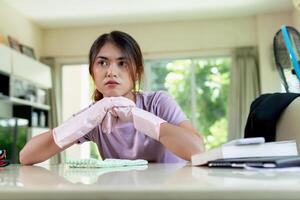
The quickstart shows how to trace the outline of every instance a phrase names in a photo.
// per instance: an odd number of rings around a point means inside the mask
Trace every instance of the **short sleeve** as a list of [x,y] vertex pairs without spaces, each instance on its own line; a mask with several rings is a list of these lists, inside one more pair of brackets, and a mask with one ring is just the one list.
[[188,120],[185,114],[172,96],[167,93],[168,92],[163,91],[159,91],[155,93],[153,101],[153,108],[154,114],[172,124],[177,125],[184,121],[186,121]]
[[89,132],[85,135],[78,139],[77,142],[79,144],[83,143],[87,141],[95,141],[96,136],[98,133],[98,126],[96,127]]

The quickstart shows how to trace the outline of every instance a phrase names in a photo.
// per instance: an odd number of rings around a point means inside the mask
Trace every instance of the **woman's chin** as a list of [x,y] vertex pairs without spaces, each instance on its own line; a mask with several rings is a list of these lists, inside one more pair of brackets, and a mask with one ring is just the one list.
[[118,97],[123,95],[104,95],[104,97]]
[[121,96],[123,95],[117,92],[110,92],[102,95],[105,97],[116,97]]
[[114,90],[110,90],[102,93],[104,97],[117,97],[121,96],[128,97],[130,98],[132,95],[132,93],[127,91]]

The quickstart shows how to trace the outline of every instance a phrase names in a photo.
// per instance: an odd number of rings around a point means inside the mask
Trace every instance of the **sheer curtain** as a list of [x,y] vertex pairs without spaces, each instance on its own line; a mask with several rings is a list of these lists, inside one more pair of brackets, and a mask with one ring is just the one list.
[[259,71],[257,51],[256,47],[244,47],[242,48],[238,48],[234,50],[232,66],[230,70],[231,79],[229,95],[229,110],[228,133],[228,140],[244,137],[244,129],[247,118],[250,108],[251,103],[254,99],[260,95],[260,90]]
[[[49,128],[51,129],[57,126],[58,126],[59,118],[59,110],[58,106],[59,101],[58,100],[60,97],[60,82],[56,80],[57,78],[57,69],[55,66],[55,59],[51,57],[43,57],[45,58],[41,58],[41,62],[45,63],[46,65],[50,66],[51,70],[52,84],[52,89],[49,89],[49,99],[51,110],[50,108],[49,117]],[[59,153],[50,158],[50,164],[57,164],[61,163],[62,153]]]

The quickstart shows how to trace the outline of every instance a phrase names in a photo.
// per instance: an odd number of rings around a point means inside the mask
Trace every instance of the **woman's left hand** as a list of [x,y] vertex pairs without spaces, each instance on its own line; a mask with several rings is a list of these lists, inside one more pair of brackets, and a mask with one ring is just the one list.
[[105,133],[110,133],[118,121],[125,122],[133,122],[135,129],[158,141],[159,141],[160,135],[160,126],[161,124],[166,122],[166,121],[149,112],[139,108],[135,107],[113,107],[108,113],[107,111],[107,115],[104,119],[102,125],[102,131]]
[[123,123],[133,122],[132,110],[134,106],[129,106],[125,107],[124,106],[120,107],[115,107],[109,110],[103,120],[101,124],[102,132],[107,134],[111,133],[116,124],[120,122]]

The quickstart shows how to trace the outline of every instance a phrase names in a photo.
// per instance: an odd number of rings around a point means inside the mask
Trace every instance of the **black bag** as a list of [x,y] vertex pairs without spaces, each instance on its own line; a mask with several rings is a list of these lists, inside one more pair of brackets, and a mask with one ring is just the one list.
[[293,100],[299,96],[300,94],[296,93],[275,93],[271,94],[264,94],[255,99],[251,104],[250,110],[246,124],[244,132],[244,138],[255,137],[264,137],[266,142],[270,142],[275,141],[276,137],[276,128],[277,122],[283,111]]

